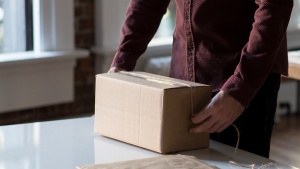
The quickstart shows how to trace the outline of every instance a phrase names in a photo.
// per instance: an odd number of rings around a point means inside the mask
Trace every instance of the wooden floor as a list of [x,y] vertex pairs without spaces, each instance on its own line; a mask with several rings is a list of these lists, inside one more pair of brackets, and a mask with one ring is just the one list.
[[277,161],[281,163],[290,165],[295,167],[300,168],[300,116],[298,115],[289,115],[291,116],[286,116],[280,117],[280,121],[275,124],[274,128],[271,142],[270,159]]

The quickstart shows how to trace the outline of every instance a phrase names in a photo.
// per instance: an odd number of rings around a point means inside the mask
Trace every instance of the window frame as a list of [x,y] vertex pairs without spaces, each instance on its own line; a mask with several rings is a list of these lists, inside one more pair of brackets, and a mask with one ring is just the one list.
[[25,21],[26,25],[25,30],[26,28],[25,34],[26,32],[26,44],[25,51],[32,51],[33,49],[33,35],[34,37],[33,32],[33,5],[32,0],[25,0]]
[[[44,106],[66,103],[74,101],[74,69],[77,58],[89,57],[89,50],[75,50],[74,43],[74,0],[32,0],[33,18],[33,30],[34,34],[33,41],[33,51],[0,54],[0,82],[0,90],[2,94],[0,97],[0,113],[27,109]],[[49,87],[49,84],[53,84],[55,86]]]
[[33,19],[34,27],[33,25],[34,35],[34,51],[40,52],[43,51],[49,51],[70,50],[74,50],[74,8],[74,0],[33,0]]

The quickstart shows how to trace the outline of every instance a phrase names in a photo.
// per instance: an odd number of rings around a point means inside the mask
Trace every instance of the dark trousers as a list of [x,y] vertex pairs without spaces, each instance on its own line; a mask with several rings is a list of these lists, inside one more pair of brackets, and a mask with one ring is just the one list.
[[[274,118],[276,110],[277,104],[277,96],[280,85],[281,78],[280,74],[272,73],[268,77],[263,85],[256,95],[252,100],[249,106],[242,114],[234,123],[240,131],[240,138],[239,149],[241,149],[264,157],[269,158],[270,144],[272,131],[274,123]],[[237,132],[233,126],[229,126],[229,127],[220,133],[215,133],[211,134],[211,139],[230,145],[235,147],[237,140]]]

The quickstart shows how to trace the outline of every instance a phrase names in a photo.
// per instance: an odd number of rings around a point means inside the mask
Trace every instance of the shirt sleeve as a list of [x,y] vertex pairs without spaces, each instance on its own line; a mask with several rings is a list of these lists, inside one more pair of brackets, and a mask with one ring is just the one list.
[[280,46],[286,38],[286,31],[293,6],[293,0],[254,0],[258,7],[254,15],[254,21],[248,42],[244,47],[241,53],[240,61],[235,70],[234,74],[226,81],[221,90],[225,91],[228,93],[246,107],[248,107],[252,99],[256,94],[266,79],[271,70],[273,65],[275,62]]
[[136,64],[138,58],[144,53],[146,49],[148,44],[153,37],[157,30],[163,16],[166,12],[170,0],[131,0],[128,9],[127,9],[125,21],[122,27],[121,32],[120,42],[116,53],[112,63],[111,67],[119,67],[129,71],[133,70]]

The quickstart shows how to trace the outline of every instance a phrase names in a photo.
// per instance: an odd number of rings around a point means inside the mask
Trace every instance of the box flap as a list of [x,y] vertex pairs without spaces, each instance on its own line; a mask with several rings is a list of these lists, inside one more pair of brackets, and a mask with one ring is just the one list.
[[153,74],[142,72],[130,72],[120,71],[122,72],[114,73],[109,73],[99,74],[96,76],[100,76],[117,80],[125,81],[129,83],[133,83],[147,86],[160,89],[167,89],[185,87],[192,87],[205,86],[209,86],[203,84],[192,82],[182,80]]

